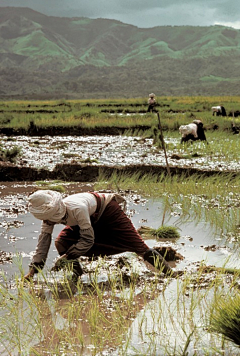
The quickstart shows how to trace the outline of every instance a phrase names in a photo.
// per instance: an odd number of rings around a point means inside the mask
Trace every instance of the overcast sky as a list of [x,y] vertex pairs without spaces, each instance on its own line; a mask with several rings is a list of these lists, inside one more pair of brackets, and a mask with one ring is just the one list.
[[224,25],[240,29],[240,5],[239,0],[147,0],[55,0],[0,0],[0,6],[13,6],[28,7],[47,15],[64,17],[78,17],[101,18],[115,19],[125,23],[134,25],[140,27],[152,27],[166,25],[181,25],[208,26],[217,24]]

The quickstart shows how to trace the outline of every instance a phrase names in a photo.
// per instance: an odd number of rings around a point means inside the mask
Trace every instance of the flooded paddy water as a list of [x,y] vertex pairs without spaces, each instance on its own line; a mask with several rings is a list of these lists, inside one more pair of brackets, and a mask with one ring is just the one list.
[[[2,355],[36,355],[31,349],[35,347],[41,355],[180,355],[188,343],[188,355],[216,355],[224,353],[224,355],[240,355],[239,349],[231,342],[223,341],[220,336],[209,333],[206,328],[209,311],[216,290],[213,286],[216,279],[221,278],[214,272],[203,274],[200,279],[198,274],[199,266],[203,264],[209,266],[240,268],[239,251],[233,242],[221,239],[214,229],[205,221],[197,222],[190,220],[181,223],[177,207],[168,218],[166,225],[177,226],[181,237],[173,241],[157,241],[156,239],[143,236],[150,248],[159,245],[170,246],[181,255],[184,259],[170,262],[173,268],[184,271],[184,275],[177,279],[166,279],[163,275],[156,277],[155,272],[134,254],[123,254],[114,256],[102,262],[98,260],[91,262],[81,258],[85,273],[82,277],[82,286],[81,291],[72,288],[73,295],[62,288],[63,274],[53,275],[49,272],[57,253],[53,242],[51,246],[43,277],[35,280],[33,288],[23,287],[26,293],[35,293],[42,301],[40,311],[35,305],[29,313],[29,304],[19,305],[19,315],[14,317],[14,323],[19,325],[18,331],[23,339],[16,346],[11,338],[7,339],[2,330],[0,337],[0,351]],[[1,260],[1,284],[7,288],[14,299],[18,290],[16,283],[16,276],[21,277],[21,269],[26,272],[37,242],[41,222],[31,216],[27,210],[26,199],[29,193],[36,188],[35,183],[6,183],[2,182],[0,186],[0,231],[1,249],[4,253]],[[74,346],[70,340],[56,344],[49,335],[67,332],[73,332],[74,326],[70,326],[66,309],[79,295],[88,293],[88,289],[94,285],[92,277],[97,278],[97,283],[104,286],[103,297],[105,306],[104,313],[114,310],[111,288],[107,287],[111,274],[116,272],[120,266],[122,277],[127,280],[135,274],[136,283],[133,290],[129,282],[114,294],[120,304],[129,300],[138,305],[137,310],[126,321],[128,328],[121,344],[111,339],[104,346],[93,342],[88,323],[82,319],[72,321],[77,329],[77,322],[81,325],[85,346]],[[162,200],[142,197],[135,192],[124,192],[128,203],[128,213],[137,229],[143,225],[158,228],[162,221],[164,207]],[[65,185],[67,194],[94,189],[94,184],[82,184],[70,183]],[[239,277],[235,282],[232,275],[221,275],[225,290],[235,283],[240,283]],[[41,332],[36,325],[33,334],[25,326],[34,324],[32,312],[35,320],[42,317]],[[193,305],[195,292],[201,300],[200,304]],[[5,318],[6,307],[0,309],[0,317]],[[62,226],[58,225],[54,231],[56,237]],[[47,346],[47,339],[51,339],[51,346]],[[94,287],[95,299],[99,298]],[[54,292],[57,287],[58,299]],[[157,288],[154,284],[158,277]],[[152,296],[151,288],[155,290]],[[192,280],[188,284],[185,280]],[[15,334],[13,328],[10,333]],[[183,289],[185,293],[179,293]]]
[[[16,165],[52,170],[58,164],[80,163],[89,162],[93,165],[111,166],[144,165],[159,165],[166,166],[164,151],[152,144],[154,139],[128,136],[113,136],[109,135],[107,136],[36,136],[32,137],[26,136],[18,136],[9,138],[2,135],[2,140],[5,149],[11,150],[15,145],[21,150],[19,155],[16,159]],[[171,167],[197,168],[202,170],[235,171],[239,170],[239,157],[227,160],[221,152],[215,154],[210,152],[208,157],[196,154],[188,158],[180,159],[179,155],[183,152],[179,144],[180,139],[166,136],[165,141],[168,148],[168,162]],[[205,144],[201,142],[194,142],[194,152],[200,150]],[[209,145],[216,144],[213,139]],[[231,135],[228,142],[231,146]]]
[[[0,186],[0,265],[2,273],[0,277],[2,289],[0,297],[2,304],[0,308],[1,327],[0,332],[0,355],[20,355],[155,355],[240,355],[239,349],[233,342],[224,340],[219,334],[211,333],[208,329],[208,321],[214,299],[217,294],[224,296],[230,294],[233,287],[240,288],[240,279],[231,274],[219,274],[215,270],[199,273],[202,265],[240,269],[239,248],[234,239],[226,237],[206,220],[195,221],[190,212],[188,220],[182,219],[180,206],[175,205],[166,217],[164,201],[161,197],[141,196],[136,191],[122,191],[127,200],[127,212],[137,229],[144,225],[158,229],[164,219],[166,225],[177,227],[181,237],[173,241],[161,241],[142,235],[149,247],[165,246],[174,249],[182,258],[170,262],[173,268],[185,272],[179,279],[168,278],[158,273],[134,254],[122,254],[105,259],[99,259],[92,261],[82,258],[84,273],[81,279],[81,287],[64,287],[65,276],[62,272],[53,275],[49,270],[58,254],[52,242],[43,275],[35,279],[32,286],[20,285],[21,275],[26,272],[36,246],[41,222],[31,216],[26,203],[28,194],[38,187],[35,182],[9,182],[1,181]],[[10,140],[3,136],[5,148],[10,148],[16,145],[21,146],[21,154],[16,161],[16,165],[53,170],[56,164],[81,162],[91,159],[91,165],[124,166],[131,164],[166,165],[163,151],[153,146],[152,139],[121,136],[52,137],[48,136],[38,137],[20,136]],[[181,160],[170,158],[175,152],[174,146],[178,145],[179,139],[166,138],[166,143],[172,144],[172,150],[168,151],[170,165],[237,172],[239,168],[237,159],[227,162],[211,155],[211,159],[199,157]],[[65,194],[71,194],[76,192],[94,190],[95,182],[71,183],[65,182]],[[55,237],[63,226],[57,225],[53,232]],[[17,300],[22,292],[22,304]],[[97,314],[101,311],[101,317]]]

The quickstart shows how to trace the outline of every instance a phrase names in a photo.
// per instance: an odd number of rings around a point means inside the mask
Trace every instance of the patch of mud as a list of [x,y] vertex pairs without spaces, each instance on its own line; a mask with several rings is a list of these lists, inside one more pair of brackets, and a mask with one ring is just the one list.
[[12,263],[13,254],[9,252],[0,251],[0,264],[7,263]]
[[[134,165],[134,164],[126,166],[106,166],[87,164],[77,164],[73,162],[68,164],[57,164],[55,168],[51,171],[47,169],[41,169],[29,167],[19,166],[12,164],[0,162],[0,173],[2,181],[6,182],[11,181],[25,181],[54,180],[60,180],[74,182],[96,182],[103,173],[106,178],[113,176],[111,174],[129,174],[131,175],[137,172],[140,178],[146,174],[158,176],[167,175],[167,171],[166,166],[156,165]],[[183,174],[187,176],[196,175],[206,176],[219,175],[220,173],[218,170],[204,170],[186,167],[170,167],[171,175],[181,175]],[[227,175],[229,174],[233,177],[240,175],[240,172],[235,172],[229,171],[227,172],[221,172],[221,174]]]

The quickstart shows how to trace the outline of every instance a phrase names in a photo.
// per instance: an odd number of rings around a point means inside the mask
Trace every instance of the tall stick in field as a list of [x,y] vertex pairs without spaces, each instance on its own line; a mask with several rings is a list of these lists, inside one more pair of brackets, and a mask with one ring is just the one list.
[[158,120],[158,125],[160,132],[160,137],[162,144],[162,145],[164,152],[166,163],[167,171],[169,176],[171,176],[170,169],[168,164],[168,160],[165,146],[165,142],[164,141],[162,128],[160,118],[159,112],[157,112]]

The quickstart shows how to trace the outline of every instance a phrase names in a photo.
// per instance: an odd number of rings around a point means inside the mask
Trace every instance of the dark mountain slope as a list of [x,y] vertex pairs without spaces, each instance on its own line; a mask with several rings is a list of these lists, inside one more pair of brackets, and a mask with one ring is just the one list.
[[62,18],[47,16],[27,8],[1,8],[0,15],[0,56],[1,96],[33,96],[44,95],[77,97],[96,96],[145,96],[148,91],[160,91],[162,95],[201,94],[205,92],[209,95],[238,94],[237,86],[240,80],[240,67],[239,63],[240,47],[240,31],[222,26],[201,27],[185,26],[167,26],[142,29],[113,20],[101,19],[92,20],[87,18]]

